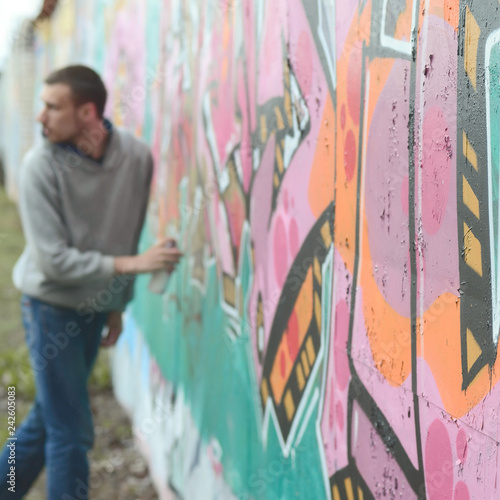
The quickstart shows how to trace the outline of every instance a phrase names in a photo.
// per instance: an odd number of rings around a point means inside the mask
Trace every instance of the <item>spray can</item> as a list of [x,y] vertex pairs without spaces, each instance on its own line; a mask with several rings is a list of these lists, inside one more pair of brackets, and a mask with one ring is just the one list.
[[[153,293],[158,294],[162,294],[165,292],[169,279],[171,272],[165,269],[161,269],[153,272],[150,280],[148,285],[148,289]],[[165,243],[165,248],[174,248],[177,246],[175,240],[170,240]]]

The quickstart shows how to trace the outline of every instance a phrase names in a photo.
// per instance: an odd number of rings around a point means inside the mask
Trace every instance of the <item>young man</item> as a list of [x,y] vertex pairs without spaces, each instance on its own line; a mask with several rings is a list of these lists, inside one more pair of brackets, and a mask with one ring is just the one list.
[[[37,119],[43,126],[44,142],[26,154],[20,174],[19,207],[27,245],[13,270],[14,283],[23,293],[22,314],[36,386],[36,398],[30,414],[15,433],[16,440],[9,440],[0,457],[0,499],[22,499],[45,464],[47,468],[47,499],[52,500],[87,500],[89,471],[87,453],[93,442],[93,427],[87,388],[87,381],[96,357],[99,345],[110,346],[115,344],[122,329],[121,314],[133,293],[133,275],[163,269],[172,270],[182,255],[176,248],[165,248],[165,240],[137,256],[137,246],[147,207],[153,164],[148,147],[128,133],[113,127],[103,116],[107,93],[101,78],[92,70],[83,66],[69,66],[53,73],[46,79],[42,92],[44,107]],[[108,328],[105,339],[101,335],[106,324]]]

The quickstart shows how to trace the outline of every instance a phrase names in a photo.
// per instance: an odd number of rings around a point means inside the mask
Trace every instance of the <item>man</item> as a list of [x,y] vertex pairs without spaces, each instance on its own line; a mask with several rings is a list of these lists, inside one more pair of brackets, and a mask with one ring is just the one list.
[[[87,499],[89,471],[87,453],[93,442],[93,427],[87,388],[87,381],[96,357],[99,345],[110,346],[115,344],[122,329],[121,314],[133,293],[133,275],[163,269],[172,270],[182,255],[176,248],[165,248],[166,239],[138,256],[137,246],[147,207],[153,164],[148,147],[128,133],[113,127],[103,116],[107,93],[100,77],[92,70],[83,66],[69,66],[53,73],[47,78],[41,94],[44,106],[37,119],[42,124],[45,141],[26,154],[20,174],[19,207],[27,245],[13,270],[14,283],[23,293],[22,314],[36,385],[35,403],[30,413],[0,456],[0,499],[22,499],[45,464],[47,471],[47,496],[49,500]],[[14,441],[15,463],[11,461]],[[101,338],[105,324],[108,334]],[[15,473],[12,489],[12,466]]]

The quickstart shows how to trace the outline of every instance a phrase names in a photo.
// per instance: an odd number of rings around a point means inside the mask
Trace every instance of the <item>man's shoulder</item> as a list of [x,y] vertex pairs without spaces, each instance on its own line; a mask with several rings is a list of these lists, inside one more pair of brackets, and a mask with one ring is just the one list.
[[37,169],[38,170],[52,170],[54,161],[53,148],[51,144],[46,141],[44,141],[31,147],[25,155],[23,159],[22,169],[27,170]]
[[40,160],[42,161],[48,159],[52,154],[52,145],[46,141],[43,141],[32,146],[26,153],[24,157],[24,161],[31,161]]

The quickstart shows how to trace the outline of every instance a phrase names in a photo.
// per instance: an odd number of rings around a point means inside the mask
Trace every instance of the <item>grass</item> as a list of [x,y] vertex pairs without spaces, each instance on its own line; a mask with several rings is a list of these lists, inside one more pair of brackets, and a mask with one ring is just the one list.
[[0,305],[0,341],[6,350],[20,347],[23,342],[23,332],[20,315],[20,293],[13,285],[11,277],[12,269],[24,246],[24,240],[16,206],[7,197],[4,190],[0,187]]

